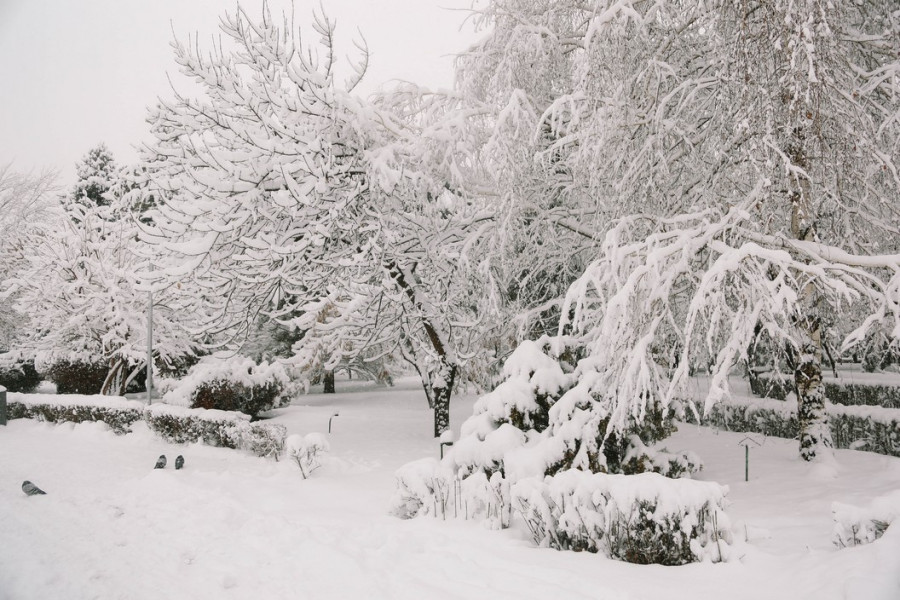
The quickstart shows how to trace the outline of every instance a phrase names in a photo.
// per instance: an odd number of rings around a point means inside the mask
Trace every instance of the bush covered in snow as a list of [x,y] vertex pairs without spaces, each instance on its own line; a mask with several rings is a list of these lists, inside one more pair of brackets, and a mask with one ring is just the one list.
[[900,491],[896,491],[888,495],[877,498],[867,507],[863,508],[835,502],[832,506],[832,511],[834,523],[833,536],[833,542],[839,548],[850,547],[870,543],[881,537],[890,525],[900,517]]
[[109,370],[107,366],[98,362],[93,363],[76,361],[67,361],[63,360],[54,363],[47,368],[44,373],[46,378],[55,384],[59,394],[70,394],[91,395],[100,394]]
[[288,437],[285,442],[285,450],[287,455],[296,462],[300,469],[303,479],[307,479],[313,472],[321,466],[321,458],[329,449],[329,443],[321,433],[311,433],[304,436],[295,434]]
[[6,356],[0,356],[0,385],[6,388],[10,392],[15,392],[28,393],[34,391],[40,383],[42,379],[40,375],[36,370],[33,361],[18,361],[4,360]]
[[164,401],[169,404],[180,406],[228,411],[238,411],[252,416],[288,404],[290,400],[286,392],[290,380],[281,364],[263,362],[259,364],[244,356],[235,356],[229,359],[205,358],[189,370],[189,374],[164,396]]
[[727,488],[714,483],[671,479],[652,473],[629,476],[596,474],[570,470],[548,478],[528,478],[513,485],[511,494],[514,508],[523,518],[536,543],[559,549],[599,552],[613,558],[639,564],[680,565],[709,558],[715,561],[728,560],[728,546],[731,541],[729,521],[723,510]]
[[193,409],[162,404],[156,404],[146,408],[143,416],[151,429],[169,443],[193,443],[200,442],[209,445],[245,450],[259,456],[267,457],[280,455],[284,449],[286,428],[280,424],[258,423],[251,423],[249,416],[238,413],[215,410]]
[[594,389],[594,373],[590,365],[573,365],[564,359],[553,358],[554,354],[564,357],[576,354],[565,346],[569,340],[545,338],[536,342],[524,341],[508,359],[503,370],[505,381],[476,402],[473,415],[462,425],[460,438],[447,458],[464,477],[482,470],[488,477],[495,472],[514,478],[535,475],[550,475],[572,468],[593,472],[632,473],[651,471],[673,476],[682,476],[698,470],[701,466],[696,456],[661,453],[648,447],[673,433],[674,425],[669,413],[658,406],[649,406],[642,419],[629,418],[621,429],[612,426],[614,418],[606,391]]
[[[695,489],[714,490],[702,502],[673,504],[683,495],[684,485],[669,490],[663,482],[652,486],[653,491],[632,499],[628,505],[613,488],[623,485],[623,490],[648,489],[630,481],[627,475],[652,472],[675,478],[689,475],[702,467],[698,458],[691,453],[674,454],[649,447],[674,431],[671,416],[659,407],[649,406],[642,419],[626,418],[624,427],[617,429],[606,391],[595,389],[592,367],[552,357],[576,355],[570,350],[553,353],[550,345],[567,343],[564,339],[523,342],[508,359],[503,370],[505,381],[476,402],[473,415],[462,425],[460,437],[443,460],[425,459],[407,464],[396,472],[396,488],[391,504],[391,513],[404,519],[422,515],[482,520],[493,528],[509,527],[515,508],[522,515],[539,542],[549,538],[557,548],[599,551],[628,561],[679,564],[699,559],[712,526],[707,518],[717,519],[725,492],[713,484],[701,484]],[[572,498],[560,496],[555,509],[549,496],[528,496],[526,490],[536,490],[555,481],[577,481],[608,481],[608,497],[599,504],[575,509],[581,511],[608,510],[602,530],[593,531],[577,542],[568,528],[571,515],[553,514],[553,510],[564,510]],[[589,479],[603,473],[623,474],[611,479]],[[653,481],[667,481],[665,477],[655,475]],[[538,540],[535,527],[544,531]],[[607,546],[616,539],[614,551]],[[614,496],[620,504],[608,502]]]
[[[828,405],[826,409],[834,447],[862,450],[900,457],[900,410],[871,406],[850,406]],[[733,399],[719,401],[703,419],[702,423],[731,431],[760,433],[766,435],[791,439],[797,438],[799,434],[796,400],[783,401],[770,399]],[[692,421],[691,415],[686,415]]]
[[38,395],[11,393],[8,397],[8,419],[28,418],[53,423],[71,422],[76,423],[100,421],[106,423],[117,435],[131,432],[133,423],[142,419],[144,405],[138,401],[130,401],[120,397],[81,396],[75,395],[63,396],[38,394]]

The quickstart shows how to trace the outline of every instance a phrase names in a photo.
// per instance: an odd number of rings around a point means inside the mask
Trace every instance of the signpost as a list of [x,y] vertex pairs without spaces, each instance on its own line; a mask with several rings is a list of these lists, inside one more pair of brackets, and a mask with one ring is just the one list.
[[745,482],[749,482],[749,451],[751,444],[760,447],[763,443],[751,436],[745,436],[738,444],[745,447]]

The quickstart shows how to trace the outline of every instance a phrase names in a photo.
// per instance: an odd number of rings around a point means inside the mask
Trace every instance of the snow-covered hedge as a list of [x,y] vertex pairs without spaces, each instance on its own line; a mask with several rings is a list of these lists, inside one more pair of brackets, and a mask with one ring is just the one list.
[[131,401],[121,397],[97,396],[31,394],[9,393],[8,398],[8,419],[28,418],[53,423],[71,422],[76,423],[100,421],[106,423],[117,435],[131,432],[133,423],[142,419],[144,405],[138,401]]
[[679,565],[709,559],[716,561],[728,560],[728,547],[731,541],[730,523],[724,511],[727,488],[714,483],[683,479],[675,480],[651,473],[628,476],[596,474],[570,470],[551,477],[525,479],[513,485],[511,493],[514,509],[522,516],[536,544],[553,548],[602,553],[612,558],[639,564]]
[[[889,408],[900,409],[900,377],[872,377],[858,376],[857,380],[847,380],[826,378],[823,382],[826,397],[831,403],[848,406],[878,406]],[[790,376],[765,373],[750,378],[751,391],[757,396],[783,400],[789,397],[794,391],[794,385]]]
[[64,395],[37,395],[10,393],[8,400],[8,419],[29,418],[53,423],[70,422],[74,423],[103,421],[117,434],[130,433],[135,422],[145,420],[150,429],[170,443],[185,443],[202,442],[209,445],[241,449],[263,457],[277,456],[283,452],[286,430],[283,425],[264,423],[251,423],[249,416],[240,413],[188,408],[157,404],[146,407],[142,402],[119,397]]
[[[900,410],[870,406],[844,406],[828,404],[827,410],[833,442],[836,448],[849,448],[900,457]],[[799,427],[796,402],[767,399],[732,399],[719,401],[703,420],[703,424],[710,425],[732,431],[761,433],[767,435],[791,439],[799,436]]]
[[834,523],[833,542],[839,548],[850,547],[870,543],[881,537],[890,525],[900,517],[900,491],[895,491],[889,495],[877,498],[867,507],[863,508],[836,502],[832,504],[832,511]]
[[254,416],[262,412],[289,404],[290,399],[286,393],[290,380],[281,364],[263,362],[258,364],[248,357],[236,356],[226,359],[207,357],[191,368],[187,376],[164,395],[164,402],[171,405],[228,411],[238,411]]
[[277,456],[283,452],[287,428],[279,424],[261,423],[251,423],[249,416],[241,413],[202,409],[193,409],[163,404],[156,404],[145,408],[144,417],[150,428],[168,442],[175,443],[190,443],[201,442],[208,445],[246,450],[258,456]]

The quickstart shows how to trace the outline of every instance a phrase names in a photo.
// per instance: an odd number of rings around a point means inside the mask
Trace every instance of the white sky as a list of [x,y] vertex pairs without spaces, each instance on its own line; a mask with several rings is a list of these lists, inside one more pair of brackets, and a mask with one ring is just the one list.
[[[150,137],[144,119],[147,109],[159,96],[171,97],[167,73],[177,82],[178,72],[169,46],[174,32],[180,40],[199,31],[202,43],[217,31],[219,16],[237,6],[234,0],[0,0],[0,165],[12,161],[17,171],[54,167],[60,170],[60,183],[67,187],[74,181],[74,165],[92,146],[105,141],[120,166],[137,159],[133,146]],[[371,53],[369,73],[360,91],[365,93],[392,79],[404,79],[431,87],[452,87],[452,54],[462,51],[477,37],[470,24],[464,25],[467,12],[473,0],[321,0],[326,13],[337,22],[337,39],[342,55],[352,52],[352,40],[362,32]],[[295,0],[295,23],[306,24],[318,0]],[[262,0],[240,0],[250,15],[258,15]],[[289,0],[269,0],[274,14],[291,5]]]

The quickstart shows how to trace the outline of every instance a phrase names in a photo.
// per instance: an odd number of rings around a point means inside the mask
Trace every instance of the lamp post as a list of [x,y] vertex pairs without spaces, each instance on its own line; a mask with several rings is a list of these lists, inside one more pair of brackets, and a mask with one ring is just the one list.
[[147,404],[152,404],[152,387],[153,383],[152,378],[153,356],[153,300],[152,289],[148,293],[149,306],[148,307],[147,330],[147,370],[146,374]]

